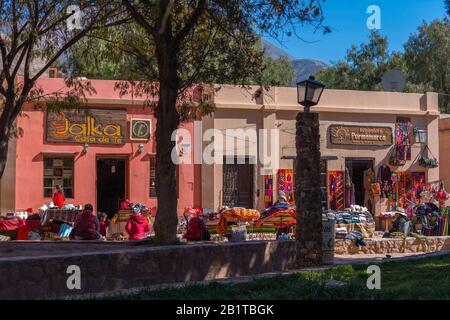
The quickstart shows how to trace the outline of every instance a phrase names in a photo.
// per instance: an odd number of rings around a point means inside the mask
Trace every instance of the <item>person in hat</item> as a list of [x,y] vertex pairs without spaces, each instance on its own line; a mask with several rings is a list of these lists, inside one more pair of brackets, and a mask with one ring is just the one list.
[[279,193],[277,203],[288,203],[286,196],[284,192],[285,191],[279,191]]
[[142,206],[136,204],[133,208],[133,213],[130,217],[126,225],[125,229],[129,236],[129,240],[139,240],[147,237],[147,234],[150,230],[150,226],[147,218],[141,215]]
[[408,221],[408,217],[404,209],[402,208],[397,208],[395,211],[395,215],[392,228],[390,232],[404,232],[404,229],[405,225]]

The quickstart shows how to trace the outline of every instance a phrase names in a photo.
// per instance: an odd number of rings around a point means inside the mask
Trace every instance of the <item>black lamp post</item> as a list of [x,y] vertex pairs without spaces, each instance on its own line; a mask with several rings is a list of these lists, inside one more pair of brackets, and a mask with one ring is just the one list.
[[310,78],[297,84],[298,103],[305,107],[305,112],[299,112],[296,119],[296,154],[295,199],[296,203],[297,217],[296,239],[298,246],[297,262],[300,267],[305,267],[321,265],[323,256],[322,245],[323,240],[322,231],[321,179],[320,172],[320,143],[319,114],[310,112],[310,107],[318,104],[325,87],[323,84],[310,77]]
[[308,79],[297,83],[297,87],[298,103],[305,107],[305,112],[310,112],[310,107],[318,104],[325,87],[325,85],[318,81],[311,75]]

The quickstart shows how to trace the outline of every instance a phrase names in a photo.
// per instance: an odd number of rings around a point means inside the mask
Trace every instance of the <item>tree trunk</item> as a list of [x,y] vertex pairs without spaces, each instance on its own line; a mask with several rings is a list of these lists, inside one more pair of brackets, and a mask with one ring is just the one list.
[[[6,165],[8,152],[9,142],[9,134],[0,134],[0,178],[3,176]],[[2,127],[1,130],[3,130],[4,131]]]
[[172,132],[177,129],[180,121],[176,107],[178,92],[179,81],[177,72],[178,68],[177,55],[177,50],[170,46],[170,42],[166,40],[162,40],[158,45],[157,55],[158,61],[160,80],[160,88],[158,105],[155,111],[155,115],[157,119],[156,132],[156,180],[157,206],[157,214],[154,227],[156,236],[155,240],[157,244],[162,245],[173,244],[177,242],[176,236],[178,223],[177,204],[178,200],[176,184],[176,166],[172,160],[171,155],[173,148],[175,148],[175,141],[171,141]]
[[296,143],[297,157],[295,183],[295,196],[297,215],[297,221],[296,238],[298,247],[297,256],[297,263],[299,267],[308,267],[322,264],[322,229],[320,169],[320,150],[319,119],[317,113],[307,113],[298,113],[296,127]]

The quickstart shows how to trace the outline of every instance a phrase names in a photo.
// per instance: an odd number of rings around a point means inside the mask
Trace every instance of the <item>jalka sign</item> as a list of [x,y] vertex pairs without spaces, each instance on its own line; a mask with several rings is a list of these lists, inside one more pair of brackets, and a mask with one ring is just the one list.
[[348,145],[357,145],[380,146],[389,146],[393,144],[392,128],[388,127],[365,127],[359,126],[337,125],[331,125],[329,129],[330,142],[333,144]]
[[126,124],[126,110],[122,109],[98,109],[88,108],[90,109],[69,110],[65,110],[58,113],[47,112],[47,141],[52,142],[70,142],[81,143],[104,144],[111,144],[118,145],[125,144],[126,140],[125,136]]

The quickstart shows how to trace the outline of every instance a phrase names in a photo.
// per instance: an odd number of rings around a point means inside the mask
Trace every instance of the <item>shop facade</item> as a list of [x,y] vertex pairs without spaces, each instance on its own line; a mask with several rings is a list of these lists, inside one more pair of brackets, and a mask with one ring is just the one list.
[[[156,150],[155,131],[156,121],[142,101],[128,96],[120,97],[118,92],[114,90],[115,81],[91,80],[96,93],[87,97],[87,102],[76,111],[64,110],[58,113],[46,112],[34,105],[27,104],[17,122],[17,126],[23,129],[23,135],[11,141],[6,171],[1,183],[1,212],[23,210],[27,208],[36,209],[51,201],[54,185],[63,185],[66,202],[74,205],[91,203],[97,211],[102,211],[112,215],[117,212],[120,200],[125,199],[151,207],[156,207],[155,175],[155,154]],[[200,205],[199,191],[194,190],[201,187],[200,174],[194,164],[181,164],[177,170],[178,197],[180,209],[189,206]],[[47,92],[53,92],[65,87],[63,79],[55,79],[41,78],[38,84]],[[184,129],[192,131],[192,123],[183,125]]]
[[[414,190],[428,183],[439,182],[439,167],[422,166],[419,161],[422,156],[439,159],[438,112],[437,93],[420,94],[334,90],[325,90],[318,106],[313,107],[312,111],[320,114],[320,142],[323,198],[321,206],[325,209],[343,209],[350,204],[365,205],[374,212],[386,211],[394,205],[406,206]],[[261,210],[277,200],[279,191],[283,190],[288,200],[293,202],[294,186],[296,114],[303,109],[297,103],[296,88],[272,88],[268,91],[262,91],[257,87],[243,89],[224,85],[215,97],[216,112],[202,120],[202,130],[214,129],[228,137],[232,129],[242,129],[234,144],[225,142],[214,151],[224,158],[223,164],[202,164],[202,207],[216,210],[222,206],[244,206]],[[261,136],[250,133],[261,129],[278,130],[277,140],[267,143],[266,151],[277,154],[279,161],[276,168],[266,166],[255,160],[262,145]],[[379,183],[380,190],[371,190],[373,183]],[[247,140],[237,148],[238,140]],[[229,158],[236,159],[234,163],[226,162]],[[383,186],[383,182],[389,184],[392,189]]]

